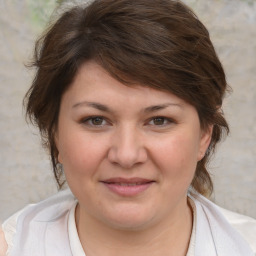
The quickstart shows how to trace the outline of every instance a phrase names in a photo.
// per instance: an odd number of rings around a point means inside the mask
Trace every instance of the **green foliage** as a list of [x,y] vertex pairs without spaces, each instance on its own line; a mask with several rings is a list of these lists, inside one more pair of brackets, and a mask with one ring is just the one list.
[[58,4],[56,0],[26,0],[28,15],[28,17],[29,21],[33,27],[37,30],[41,30],[41,28],[45,26],[45,25],[48,21],[53,11],[56,7]]

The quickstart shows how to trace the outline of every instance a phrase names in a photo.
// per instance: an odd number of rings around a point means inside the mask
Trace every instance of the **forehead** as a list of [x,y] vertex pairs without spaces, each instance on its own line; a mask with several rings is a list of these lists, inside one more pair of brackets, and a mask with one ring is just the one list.
[[100,66],[100,65],[93,61],[90,61],[83,64],[79,69],[72,83],[68,89],[63,96],[63,100],[66,99],[71,102],[80,103],[78,102],[97,100],[101,102],[107,102],[114,105],[116,103],[128,105],[132,105],[136,103],[138,105],[153,104],[157,104],[165,102],[181,105],[187,104],[180,98],[169,92],[164,91],[155,89],[144,85],[139,84],[135,84],[131,86],[126,85],[117,80],[108,74],[109,73]]

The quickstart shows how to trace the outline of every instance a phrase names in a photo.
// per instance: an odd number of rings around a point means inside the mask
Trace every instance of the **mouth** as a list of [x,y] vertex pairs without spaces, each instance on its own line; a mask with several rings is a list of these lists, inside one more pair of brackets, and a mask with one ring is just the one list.
[[110,191],[120,196],[124,196],[128,197],[131,196],[135,196],[143,192],[151,187],[155,182],[154,180],[145,179],[141,178],[132,178],[128,179],[122,178],[112,178],[102,181],[102,182]]

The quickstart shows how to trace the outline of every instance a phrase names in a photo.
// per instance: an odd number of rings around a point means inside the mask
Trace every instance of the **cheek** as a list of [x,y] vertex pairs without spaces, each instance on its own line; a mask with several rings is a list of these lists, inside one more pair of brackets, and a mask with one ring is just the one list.
[[97,178],[97,171],[99,167],[102,157],[102,155],[98,147],[97,148],[94,144],[90,144],[88,140],[86,144],[84,140],[77,141],[74,137],[69,144],[68,140],[62,147],[63,151],[62,149],[63,166],[66,179],[67,183],[74,194],[77,198],[81,198],[82,195],[88,195],[88,191],[93,191],[93,187],[92,185]]
[[71,173],[73,177],[74,176],[88,175],[93,173],[104,157],[105,151],[103,143],[99,144],[98,141],[88,136],[79,136],[79,134],[74,135],[69,138],[65,139],[60,147],[60,157],[66,174],[68,177]]
[[165,172],[166,175],[174,177],[178,177],[182,178],[185,177],[193,177],[197,162],[198,148],[198,142],[193,137],[188,135],[184,137],[184,132],[183,134],[172,137],[161,142],[155,143],[155,151],[154,155],[156,156],[155,160],[159,166],[161,170]]

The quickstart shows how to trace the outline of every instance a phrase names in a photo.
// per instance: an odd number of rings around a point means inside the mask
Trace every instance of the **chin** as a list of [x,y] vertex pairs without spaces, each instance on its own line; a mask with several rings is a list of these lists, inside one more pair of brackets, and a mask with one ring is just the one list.
[[121,230],[131,231],[135,231],[142,230],[153,224],[153,218],[154,220],[153,214],[153,210],[137,209],[136,211],[135,207],[132,209],[118,209],[118,211],[115,211],[114,214],[110,214],[109,216],[105,216],[105,224],[112,227],[113,228]]

